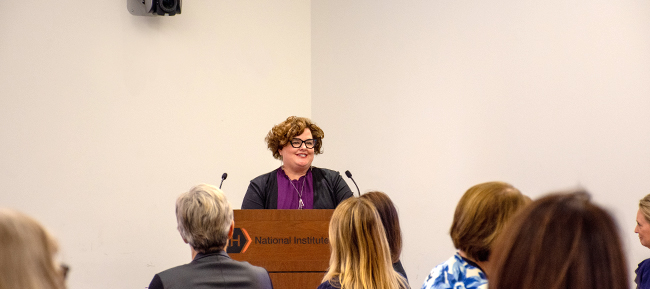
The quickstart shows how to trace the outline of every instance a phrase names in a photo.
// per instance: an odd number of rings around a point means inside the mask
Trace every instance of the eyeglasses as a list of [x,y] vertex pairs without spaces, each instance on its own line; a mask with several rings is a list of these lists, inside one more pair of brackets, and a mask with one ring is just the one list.
[[304,141],[298,138],[293,138],[290,143],[293,148],[300,148],[304,142],[306,148],[310,149],[315,147],[314,146],[318,143],[318,140],[316,139],[310,139],[304,140]]

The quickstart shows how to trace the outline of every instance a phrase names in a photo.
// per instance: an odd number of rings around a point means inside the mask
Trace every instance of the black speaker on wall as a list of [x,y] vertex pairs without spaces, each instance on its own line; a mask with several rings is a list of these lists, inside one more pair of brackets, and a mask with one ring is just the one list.
[[158,16],[156,15],[165,16],[163,15],[173,16],[177,14],[181,14],[181,4],[182,0],[127,0],[127,8],[132,15],[141,16]]

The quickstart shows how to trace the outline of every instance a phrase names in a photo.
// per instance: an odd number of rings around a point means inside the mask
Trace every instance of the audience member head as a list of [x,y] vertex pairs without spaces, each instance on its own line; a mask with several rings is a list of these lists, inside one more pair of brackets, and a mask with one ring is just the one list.
[[176,213],[178,229],[184,241],[190,244],[195,251],[201,253],[205,253],[217,251],[224,249],[227,244],[229,232],[233,223],[233,211],[230,204],[221,190],[211,185],[201,184],[192,188],[187,192],[180,195],[176,202]]
[[369,200],[374,205],[378,212],[382,222],[382,224],[386,233],[387,240],[389,244],[391,255],[391,262],[396,263],[400,257],[402,246],[402,239],[398,213],[392,201],[385,193],[377,191],[374,191],[363,194],[360,198]]
[[637,213],[636,220],[637,224],[634,232],[637,233],[641,244],[646,247],[650,248],[650,195],[646,195],[643,199],[640,200],[639,205],[639,209]]
[[517,189],[509,184],[502,182],[486,182],[474,186],[467,190],[458,203],[455,212],[450,232],[451,237],[455,247],[463,252],[472,260],[478,262],[484,262],[488,260],[493,242],[500,233],[508,220],[519,209],[528,203],[528,199]]
[[330,267],[323,281],[328,281],[337,287],[349,289],[367,289],[386,288],[391,289],[404,288],[406,283],[402,277],[393,270],[389,247],[379,213],[371,202],[366,199],[352,197],[339,204],[335,210],[330,221],[329,236],[331,250]]
[[295,138],[303,133],[307,128],[311,132],[312,136],[315,141],[313,149],[315,155],[321,154],[322,140],[324,137],[324,131],[308,118],[302,117],[290,116],[283,122],[274,126],[267,135],[265,139],[268,149],[272,151],[274,158],[281,160],[280,150],[288,144]]
[[583,191],[552,194],[535,201],[524,210],[517,214],[497,241],[494,248],[493,273],[490,277],[490,289],[516,288],[539,289],[621,289],[628,288],[628,283],[625,258],[623,254],[616,224],[613,219],[607,212],[590,202],[588,193]]
[[49,233],[37,221],[26,215],[10,209],[0,209],[0,289],[64,289],[64,282],[62,273],[58,264],[53,260],[57,250],[57,243]]

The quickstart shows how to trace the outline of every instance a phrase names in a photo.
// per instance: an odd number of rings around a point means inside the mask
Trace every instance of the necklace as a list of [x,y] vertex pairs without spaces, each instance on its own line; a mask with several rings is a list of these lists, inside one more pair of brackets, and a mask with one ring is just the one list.
[[293,183],[293,181],[289,180],[291,184],[294,188],[298,194],[300,199],[299,200],[299,205],[298,210],[299,208],[301,210],[304,206],[304,204],[302,199],[302,195],[304,190],[306,179],[307,179],[306,174],[304,177],[302,186],[300,191],[298,191],[296,187]]

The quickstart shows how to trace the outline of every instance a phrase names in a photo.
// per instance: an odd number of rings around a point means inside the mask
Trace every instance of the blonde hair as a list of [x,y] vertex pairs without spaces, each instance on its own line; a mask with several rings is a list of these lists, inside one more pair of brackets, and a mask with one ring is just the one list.
[[467,190],[460,200],[456,208],[450,232],[453,243],[456,248],[463,251],[472,259],[476,261],[487,261],[489,257],[493,242],[500,233],[511,216],[515,214],[517,210],[530,202],[520,191],[509,184],[502,182],[486,182],[474,186]]
[[372,289],[385,288],[390,289],[409,288],[404,278],[393,270],[390,251],[381,219],[375,207],[369,200],[353,197],[345,200],[337,206],[330,221],[329,234],[331,253],[329,269],[322,282],[330,282],[333,286],[348,289]]
[[227,243],[230,226],[233,220],[233,210],[230,204],[221,190],[212,185],[205,184],[201,184],[192,188],[187,192],[179,196],[176,202],[176,213],[178,230],[185,241],[191,245],[197,252],[204,253],[220,250],[224,248]]
[[650,194],[648,195],[647,195],[639,201],[639,208],[642,213],[647,221],[650,222]]
[[54,260],[54,256],[58,249],[56,241],[37,221],[26,215],[10,209],[0,209],[0,289],[60,289],[64,288],[63,276]]

